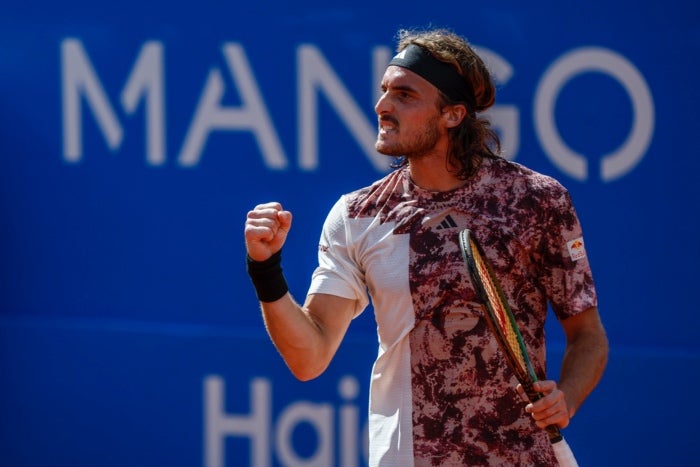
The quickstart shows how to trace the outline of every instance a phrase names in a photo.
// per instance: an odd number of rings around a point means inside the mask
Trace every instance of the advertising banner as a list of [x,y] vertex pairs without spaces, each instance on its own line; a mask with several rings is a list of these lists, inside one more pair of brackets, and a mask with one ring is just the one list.
[[[321,225],[337,198],[388,174],[390,159],[374,151],[377,127],[374,105],[380,94],[380,78],[394,53],[396,32],[402,28],[446,27],[468,38],[488,64],[497,83],[497,102],[487,114],[502,140],[505,157],[558,179],[571,193],[580,218],[611,348],[609,367],[601,383],[565,432],[582,465],[682,465],[698,457],[693,435],[699,411],[690,399],[700,365],[695,265],[700,258],[700,185],[694,178],[700,170],[698,63],[700,52],[700,7],[689,1],[494,2],[481,4],[404,2],[399,4],[304,2],[105,2],[37,0],[0,5],[0,397],[0,464],[16,466],[366,466],[366,412],[371,365],[377,353],[376,327],[371,306],[355,320],[328,372],[313,382],[296,382],[267,336],[244,262],[243,225],[248,211],[261,202],[278,201],[295,216],[283,259],[291,292],[302,301],[314,268]],[[550,375],[556,377],[566,339],[554,317],[547,323]]]

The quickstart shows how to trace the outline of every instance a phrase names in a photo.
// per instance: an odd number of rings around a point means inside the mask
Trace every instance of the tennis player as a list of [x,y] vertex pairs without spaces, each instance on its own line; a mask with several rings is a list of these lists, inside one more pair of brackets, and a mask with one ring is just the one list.
[[[602,377],[607,360],[608,340],[599,315],[593,277],[584,246],[581,226],[567,190],[558,181],[501,157],[498,137],[481,114],[495,103],[495,86],[485,65],[466,40],[449,30],[399,30],[397,53],[382,76],[382,93],[375,107],[378,118],[377,151],[393,158],[393,172],[369,186],[341,196],[328,214],[320,238],[317,265],[303,306],[290,295],[281,267],[282,249],[292,224],[292,214],[276,201],[258,205],[248,213],[245,228],[248,269],[261,306],[266,329],[293,374],[302,381],[316,378],[327,368],[353,320],[372,302],[377,324],[379,347],[370,382],[369,421],[370,466],[556,465],[555,458],[544,427],[552,423],[564,429]],[[463,227],[474,231],[503,283],[540,380],[536,388],[546,396],[531,405],[518,394],[516,382],[484,320],[478,299],[463,264],[457,237]],[[558,382],[545,377],[545,325],[549,305],[563,328],[567,342]]]

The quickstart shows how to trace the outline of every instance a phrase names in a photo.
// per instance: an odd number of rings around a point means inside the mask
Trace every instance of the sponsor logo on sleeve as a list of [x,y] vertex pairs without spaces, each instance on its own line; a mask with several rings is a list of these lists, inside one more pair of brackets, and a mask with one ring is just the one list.
[[585,247],[584,246],[583,239],[584,238],[580,237],[567,242],[567,246],[569,254],[572,260],[575,261],[582,259],[586,257]]

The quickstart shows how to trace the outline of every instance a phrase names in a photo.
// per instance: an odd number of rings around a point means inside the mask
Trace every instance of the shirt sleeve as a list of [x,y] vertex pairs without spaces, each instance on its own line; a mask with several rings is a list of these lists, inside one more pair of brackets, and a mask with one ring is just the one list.
[[347,228],[347,210],[345,198],[341,197],[335,204],[328,214],[323,226],[318,249],[318,267],[314,270],[308,294],[321,293],[333,295],[355,300],[356,304],[354,316],[358,316],[369,304],[369,299],[363,273],[354,258],[352,241]]
[[597,305],[597,297],[590,265],[586,252],[581,225],[568,191],[561,187],[560,193],[549,200],[548,222],[543,227],[539,259],[542,283],[555,315],[561,320],[577,314]]

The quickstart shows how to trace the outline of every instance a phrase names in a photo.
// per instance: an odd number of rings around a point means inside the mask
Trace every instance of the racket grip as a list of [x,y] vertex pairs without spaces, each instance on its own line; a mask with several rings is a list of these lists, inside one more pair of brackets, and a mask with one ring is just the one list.
[[545,430],[546,430],[549,437],[551,443],[553,444],[561,442],[563,438],[559,429],[556,425],[550,425],[548,426],[547,426]]
[[[556,425],[550,425],[546,427],[547,433],[552,444],[558,443],[563,440],[563,438],[559,429]],[[535,402],[544,396],[540,393],[535,391],[531,382],[528,384],[524,384],[523,387],[528,398],[531,402]]]

